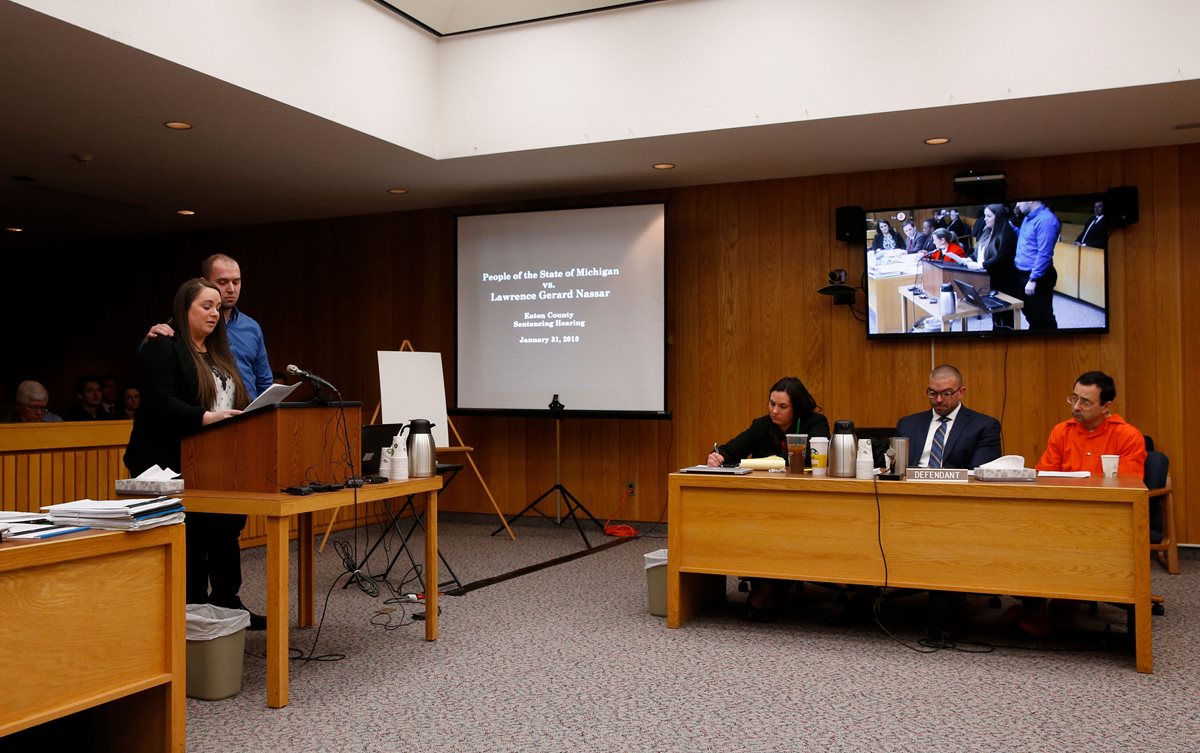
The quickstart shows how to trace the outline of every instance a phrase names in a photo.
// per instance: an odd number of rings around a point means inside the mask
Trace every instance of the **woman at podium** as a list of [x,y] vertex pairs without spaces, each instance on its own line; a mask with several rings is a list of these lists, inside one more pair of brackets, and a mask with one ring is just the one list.
[[[155,465],[177,471],[182,468],[180,440],[205,426],[238,414],[250,401],[229,346],[221,309],[221,293],[214,284],[200,277],[185,281],[175,295],[173,309],[175,336],[146,339],[137,358],[141,403],[123,459],[132,477]],[[188,603],[208,603],[229,608],[244,608],[238,595],[241,583],[239,535],[246,516],[188,513],[185,526],[186,546],[186,599]]]

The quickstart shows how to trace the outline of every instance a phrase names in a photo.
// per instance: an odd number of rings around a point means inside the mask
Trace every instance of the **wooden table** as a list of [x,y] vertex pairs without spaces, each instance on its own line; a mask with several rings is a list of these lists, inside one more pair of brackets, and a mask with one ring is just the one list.
[[901,332],[908,332],[915,323],[910,312],[911,307],[919,308],[932,317],[939,320],[943,332],[950,332],[954,321],[961,321],[962,331],[967,331],[967,318],[1002,313],[1010,311],[1014,313],[1014,328],[1021,329],[1021,316],[1019,312],[1023,307],[1023,301],[1007,294],[998,292],[997,297],[1007,303],[1005,307],[988,312],[964,300],[956,300],[956,309],[953,314],[941,315],[939,301],[935,298],[922,298],[915,295],[910,289],[903,288],[899,290],[900,298]]
[[267,705],[277,709],[288,704],[288,637],[289,605],[287,591],[289,576],[289,518],[297,515],[298,561],[297,596],[299,627],[312,627],[314,620],[313,581],[314,547],[313,513],[320,511],[420,494],[426,497],[425,538],[425,584],[432,584],[425,595],[425,638],[433,642],[438,636],[437,492],[442,486],[442,478],[435,477],[366,485],[356,490],[350,489],[300,496],[275,493],[196,490],[184,490],[184,507],[190,512],[260,515],[266,518],[267,548]]
[[182,753],[185,748],[185,644],[184,527],[172,525],[138,532],[87,532],[37,541],[7,541],[0,546],[0,656],[0,750],[45,750],[148,751]]
[[[676,473],[669,475],[667,625],[682,626],[710,600],[724,597],[726,575],[1114,602],[1133,605],[1137,671],[1152,672],[1151,612],[1147,491],[1140,478],[1100,479],[1043,478],[1033,483],[996,483],[878,482],[758,472],[745,476],[723,477]],[[880,546],[886,555],[886,582]]]

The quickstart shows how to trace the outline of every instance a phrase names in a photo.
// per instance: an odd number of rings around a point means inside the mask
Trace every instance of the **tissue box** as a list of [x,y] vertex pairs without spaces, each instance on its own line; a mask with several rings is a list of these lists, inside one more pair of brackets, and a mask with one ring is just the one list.
[[1035,481],[1037,475],[1035,469],[1029,468],[1001,468],[997,469],[977,468],[974,473],[976,479],[983,481]]
[[120,479],[115,482],[116,494],[129,494],[144,495],[148,494],[161,495],[179,493],[184,490],[184,478],[152,481],[135,479]]

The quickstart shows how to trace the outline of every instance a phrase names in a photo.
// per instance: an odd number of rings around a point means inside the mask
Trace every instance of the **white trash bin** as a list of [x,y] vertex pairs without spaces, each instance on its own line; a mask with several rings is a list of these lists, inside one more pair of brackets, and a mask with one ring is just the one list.
[[650,614],[665,617],[667,613],[667,587],[666,582],[668,549],[660,549],[644,555],[644,565],[646,573],[649,610]]
[[207,604],[188,604],[186,608],[186,696],[204,700],[218,700],[231,697],[240,693],[242,681],[245,632],[250,620],[250,613],[243,609],[230,609]]

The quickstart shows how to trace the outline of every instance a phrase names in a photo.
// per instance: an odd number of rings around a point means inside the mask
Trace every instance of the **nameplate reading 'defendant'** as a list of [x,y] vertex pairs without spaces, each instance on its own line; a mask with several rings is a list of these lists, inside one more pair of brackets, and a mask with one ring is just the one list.
[[968,472],[966,469],[926,468],[908,468],[906,475],[907,480],[947,482],[968,482]]

